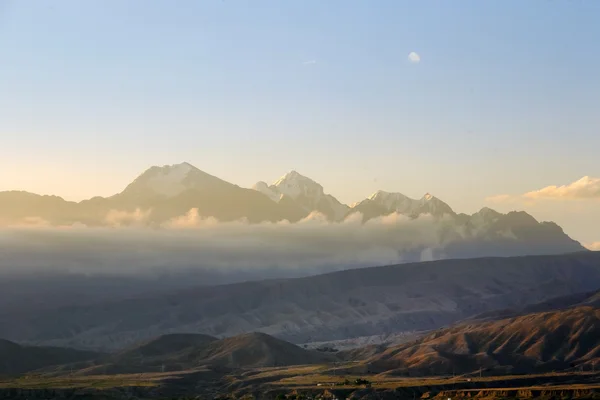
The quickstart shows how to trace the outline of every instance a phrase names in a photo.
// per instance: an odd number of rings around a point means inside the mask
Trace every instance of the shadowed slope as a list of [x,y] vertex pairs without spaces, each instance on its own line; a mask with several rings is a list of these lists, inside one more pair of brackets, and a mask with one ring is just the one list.
[[254,282],[208,287],[150,295],[134,299],[91,305],[74,306],[25,315],[18,313],[0,315],[0,336],[61,346],[113,349],[119,348],[168,332],[195,332],[222,337],[250,331],[261,331],[295,343],[303,343],[404,331],[431,330],[491,310],[536,303],[558,296],[593,290],[600,287],[600,253],[591,252],[559,256],[540,256],[440,261],[351,270],[304,278]]
[[5,340],[0,339],[0,375],[8,375],[19,374],[54,365],[65,364],[89,360],[97,358],[102,354],[65,348],[24,346]]
[[297,346],[262,333],[249,333],[219,340],[210,336],[198,334],[169,334],[130,348],[82,368],[78,373],[85,375],[171,371],[194,369],[204,366],[218,367],[229,369],[241,369],[322,363],[332,360],[332,356],[303,349]]

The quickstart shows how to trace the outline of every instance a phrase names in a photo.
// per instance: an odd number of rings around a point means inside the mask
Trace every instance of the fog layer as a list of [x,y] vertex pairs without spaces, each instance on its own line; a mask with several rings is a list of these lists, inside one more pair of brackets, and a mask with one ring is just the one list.
[[[210,218],[201,218],[194,209],[186,215],[173,220],[159,228],[136,227],[131,218],[143,218],[143,214],[125,215],[110,214],[115,225],[108,228],[93,228],[82,226],[50,227],[40,223],[0,229],[0,271],[5,272],[29,271],[101,273],[114,274],[139,274],[145,271],[173,271],[177,269],[240,270],[289,269],[319,271],[349,267],[379,265],[431,257],[430,247],[437,246],[439,223],[426,216],[412,220],[397,214],[370,220],[363,225],[361,215],[357,214],[340,223],[327,222],[323,216],[315,213],[298,223],[281,222],[277,223],[249,224],[243,221],[222,223]],[[128,220],[128,226],[119,226],[121,220]]]

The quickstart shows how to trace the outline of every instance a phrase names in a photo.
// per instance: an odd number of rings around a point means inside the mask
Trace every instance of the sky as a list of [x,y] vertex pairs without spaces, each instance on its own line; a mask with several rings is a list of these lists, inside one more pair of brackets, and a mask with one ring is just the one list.
[[[600,178],[600,112],[600,23],[600,1],[515,0],[488,1],[315,0],[291,1],[181,0],[177,2],[153,0],[24,1],[0,0],[0,190],[24,190],[76,200],[117,193],[149,166],[187,162],[225,180],[248,187],[260,180],[273,181],[292,169],[310,177],[343,202],[354,203],[380,189],[419,198],[428,191],[447,202],[458,212],[474,212],[486,205],[499,210],[525,209],[538,219],[557,221],[567,233],[586,244],[600,243]],[[587,176],[583,191],[569,185]]]

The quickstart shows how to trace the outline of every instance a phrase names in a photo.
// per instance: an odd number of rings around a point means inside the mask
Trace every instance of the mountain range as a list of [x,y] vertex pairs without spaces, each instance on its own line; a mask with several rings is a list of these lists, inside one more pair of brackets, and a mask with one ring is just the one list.
[[0,313],[0,337],[30,344],[49,346],[63,346],[100,351],[114,350],[167,333],[200,333],[220,338],[258,331],[298,344],[374,335],[431,330],[489,311],[517,307],[542,301],[555,297],[596,290],[600,287],[600,252],[583,252],[570,255],[485,258],[437,261],[355,269],[302,278],[266,280],[214,286],[202,286],[141,294],[127,299],[105,300],[87,304],[73,303],[52,308],[31,308],[25,312],[18,307]]
[[[297,222],[317,212],[331,222],[341,222],[359,212],[364,222],[395,213],[413,219],[429,216],[437,222],[438,247],[434,250],[433,258],[444,258],[541,254],[556,254],[586,250],[582,245],[565,234],[559,226],[552,222],[539,222],[528,213],[515,211],[504,215],[486,207],[471,215],[457,213],[447,204],[429,193],[418,199],[412,199],[400,193],[377,192],[362,201],[349,206],[326,193],[321,185],[295,171],[291,171],[272,184],[259,182],[251,188],[242,188],[204,172],[188,163],[161,167],[152,167],[140,175],[120,193],[105,198],[97,197],[79,202],[70,202],[56,196],[45,196],[19,191],[0,192],[0,225],[14,225],[33,221],[53,225],[83,224],[93,226],[140,224],[150,226],[161,226],[194,210],[200,217],[213,217],[220,221],[245,220],[249,223],[286,221]],[[422,249],[416,249],[414,260],[419,260]]]

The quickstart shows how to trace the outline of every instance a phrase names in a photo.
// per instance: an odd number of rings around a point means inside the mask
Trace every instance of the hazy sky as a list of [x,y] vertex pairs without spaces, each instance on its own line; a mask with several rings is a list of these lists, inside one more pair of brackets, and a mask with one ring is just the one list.
[[[188,161],[203,170],[245,187],[259,180],[272,181],[292,168],[314,179],[343,202],[356,202],[378,189],[397,191],[417,198],[430,191],[460,211],[473,212],[487,204],[500,210],[527,209],[540,219],[554,219],[576,238],[588,243],[600,240],[600,193],[587,197],[523,198],[519,195],[553,185],[567,185],[585,176],[600,177],[600,23],[600,1],[516,0],[488,1],[315,0],[259,1],[214,0],[140,1],[107,0],[0,1],[0,190],[17,189],[56,194],[71,200],[116,193],[149,166]],[[492,202],[486,197],[509,194]]]

